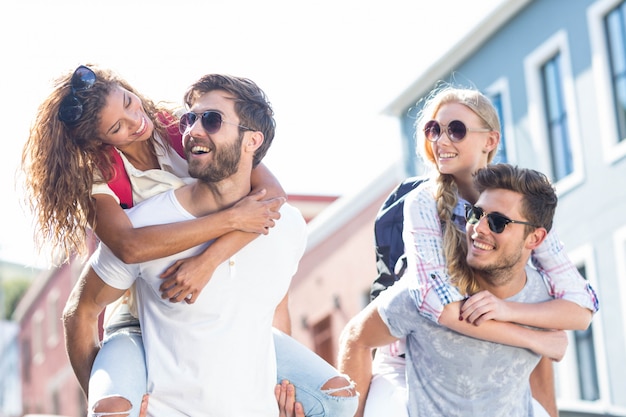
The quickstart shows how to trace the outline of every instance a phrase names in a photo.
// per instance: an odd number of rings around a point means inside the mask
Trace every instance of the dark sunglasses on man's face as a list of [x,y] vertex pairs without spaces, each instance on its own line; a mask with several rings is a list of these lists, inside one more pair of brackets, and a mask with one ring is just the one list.
[[213,111],[206,111],[201,114],[192,112],[188,112],[182,115],[179,124],[179,130],[181,134],[183,134],[194,125],[199,116],[200,117],[202,126],[207,134],[214,134],[218,132],[222,125],[224,123],[236,126],[244,130],[253,131],[253,129],[237,124],[224,121],[222,116],[220,113]]
[[62,100],[59,108],[58,115],[59,120],[69,125],[74,124],[79,121],[82,116],[83,110],[83,106],[81,101],[76,95],[77,92],[88,90],[96,83],[96,75],[94,71],[85,66],[81,65],[74,72],[71,78],[70,84],[71,90],[70,94]]
[[522,221],[513,220],[501,214],[495,213],[486,213],[482,208],[468,204],[465,204],[465,216],[467,223],[474,225],[478,223],[483,217],[486,217],[489,227],[491,231],[498,234],[502,233],[507,225],[511,223],[528,225],[535,227],[541,227],[530,223]]
[[464,139],[468,132],[490,132],[492,129],[482,128],[468,128],[462,121],[456,120],[451,121],[448,125],[444,125],[435,120],[429,120],[424,127],[424,132],[425,136],[428,141],[435,142],[440,139],[441,136],[444,130],[449,138],[452,142],[458,142]]

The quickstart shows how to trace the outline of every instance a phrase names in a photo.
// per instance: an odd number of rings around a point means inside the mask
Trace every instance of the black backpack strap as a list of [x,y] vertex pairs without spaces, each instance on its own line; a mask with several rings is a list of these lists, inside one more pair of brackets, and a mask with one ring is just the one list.
[[374,226],[375,244],[376,263],[378,275],[372,284],[370,292],[370,300],[374,299],[384,290],[395,283],[400,277],[406,267],[406,259],[404,255],[404,244],[402,238],[404,201],[407,193],[415,188],[425,181],[427,177],[410,177],[398,185],[390,194],[381,207],[376,217]]

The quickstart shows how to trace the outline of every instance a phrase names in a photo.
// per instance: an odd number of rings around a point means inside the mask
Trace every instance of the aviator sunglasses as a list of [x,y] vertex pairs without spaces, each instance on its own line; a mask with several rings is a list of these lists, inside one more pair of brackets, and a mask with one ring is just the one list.
[[449,139],[453,142],[459,142],[465,138],[468,132],[489,132],[493,129],[483,128],[468,128],[462,121],[456,120],[451,121],[448,125],[444,125],[435,120],[429,120],[424,127],[424,133],[427,140],[435,143],[441,136],[444,129]]
[[483,217],[487,217],[488,224],[491,231],[498,234],[502,233],[507,225],[511,223],[528,225],[534,227],[542,227],[527,222],[521,221],[513,220],[501,214],[495,213],[487,213],[481,208],[469,204],[465,204],[465,216],[467,223],[474,225],[478,223]]
[[198,117],[200,117],[202,126],[207,134],[213,134],[218,132],[222,124],[224,123],[236,126],[244,130],[251,131],[255,130],[238,124],[237,124],[224,121],[221,114],[215,111],[206,111],[201,114],[192,112],[188,112],[182,115],[179,124],[179,130],[181,134],[185,133],[187,129],[191,128],[196,121]]
[[81,65],[74,72],[71,78],[70,84],[71,90],[70,94],[62,100],[59,108],[58,115],[59,120],[69,125],[74,124],[79,121],[83,113],[83,105],[81,100],[76,95],[76,93],[90,89],[96,83],[96,75],[94,71],[85,66]]

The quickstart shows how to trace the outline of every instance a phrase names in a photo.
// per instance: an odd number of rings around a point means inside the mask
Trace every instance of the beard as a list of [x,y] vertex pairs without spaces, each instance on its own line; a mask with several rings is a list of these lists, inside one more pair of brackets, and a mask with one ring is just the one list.
[[482,264],[475,262],[468,262],[469,266],[484,279],[484,280],[492,285],[497,286],[504,284],[511,280],[513,276],[512,272],[515,266],[521,262],[522,254],[521,248],[517,249],[498,258],[497,261],[487,264]]
[[213,162],[207,165],[202,165],[198,163],[191,162],[188,167],[190,176],[204,182],[214,183],[219,182],[233,175],[237,171],[241,157],[241,144],[244,136],[241,133],[238,140],[222,149],[215,149],[214,154]]

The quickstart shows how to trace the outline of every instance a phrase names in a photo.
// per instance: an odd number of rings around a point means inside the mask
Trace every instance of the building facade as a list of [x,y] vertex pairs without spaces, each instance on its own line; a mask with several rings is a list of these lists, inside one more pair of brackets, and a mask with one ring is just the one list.
[[22,409],[25,414],[50,414],[81,417],[87,415],[84,397],[68,360],[65,348],[61,316],[66,301],[74,284],[78,279],[83,263],[78,259],[74,259],[69,263],[41,272],[19,303],[13,317],[19,325],[20,374],[22,397]]
[[[626,220],[620,215],[626,208],[626,2],[622,0],[503,0],[499,7],[435,62],[385,110],[400,120],[403,134],[403,174],[380,178],[370,189],[370,193],[341,198],[311,224],[310,243],[292,287],[291,300],[294,336],[334,364],[336,356],[337,340],[345,322],[363,307],[375,272],[373,252],[373,227],[377,204],[402,178],[424,173],[423,164],[415,157],[414,124],[420,101],[441,81],[479,89],[489,96],[499,110],[502,127],[502,141],[496,160],[539,170],[549,175],[556,187],[560,200],[554,227],[572,260],[597,291],[600,299],[600,309],[588,330],[571,332],[568,353],[555,367],[558,403],[561,416],[626,416],[626,243]],[[315,235],[325,236],[320,242]]]
[[626,4],[623,0],[510,0],[502,2],[501,6],[417,79],[386,111],[402,120],[406,151],[405,165],[409,174],[421,173],[421,164],[414,155],[414,123],[420,100],[441,80],[464,87],[475,87],[490,97],[500,112],[503,133],[502,144],[496,162],[506,162],[542,171],[550,177],[556,186],[559,198],[555,228],[572,260],[598,292],[601,307],[588,331],[571,332],[568,353],[562,362],[556,365],[558,403],[562,416],[601,415],[626,416],[626,241],[626,219],[621,215],[626,209]]

